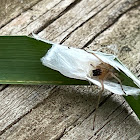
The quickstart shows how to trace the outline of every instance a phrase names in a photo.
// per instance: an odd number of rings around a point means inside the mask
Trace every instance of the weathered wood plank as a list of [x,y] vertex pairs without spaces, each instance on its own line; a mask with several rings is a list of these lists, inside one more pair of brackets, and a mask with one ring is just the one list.
[[[1,115],[3,116],[1,119],[1,127],[0,129],[2,134],[7,129],[12,125],[10,124],[12,124],[19,120],[19,118],[21,118],[33,108],[40,102],[48,96],[47,93],[43,96],[42,95],[42,99],[38,100],[35,98],[30,101],[34,103],[32,104],[27,104],[25,96],[26,97],[31,94],[30,92],[32,91],[28,90],[28,88],[21,87],[21,88],[22,89],[18,90],[18,88],[14,86],[14,88],[12,88],[13,92],[9,94],[11,95],[9,98],[9,95],[6,99],[2,97],[6,95],[7,95],[8,91],[10,92],[11,87],[7,88],[7,90],[4,90],[1,97],[1,101],[2,107],[1,105],[2,110],[1,111]],[[36,13],[32,13],[32,12],[30,9],[26,12],[23,13],[26,15],[22,16],[22,15],[18,17],[7,25],[8,26],[4,27],[5,31],[3,34],[9,34],[8,30],[9,31],[15,31],[17,32],[23,28],[26,28],[21,25],[24,25],[26,23],[25,27],[26,26],[41,15],[45,14],[46,13],[51,9],[51,10],[50,14],[53,10],[56,12],[56,9],[58,9],[56,14],[53,13],[51,16],[53,15],[56,16],[65,10],[70,4],[74,2],[73,0],[65,1],[60,4],[59,5],[60,1],[43,1],[39,3],[33,7],[32,8],[34,12],[37,11]],[[20,103],[18,97],[12,99],[14,100],[10,101],[9,101],[12,95],[20,94],[18,93],[20,92],[21,100],[22,100]],[[12,111],[14,112],[9,111],[12,110],[15,102],[19,102],[16,105],[18,106],[17,110]],[[27,22],[34,14],[37,14],[37,17],[31,21]],[[30,87],[34,89],[34,90],[38,89],[39,91],[39,87],[38,86],[32,87],[34,86]],[[22,90],[27,92],[27,95],[19,91]],[[8,103],[7,105],[3,107],[3,106],[5,102]],[[52,9],[57,5],[58,3],[58,7],[54,9]],[[40,10],[40,11],[36,9],[39,7],[41,7]],[[41,9],[44,8],[47,11],[41,10]],[[16,116],[14,114],[18,112],[19,112]],[[24,19],[24,20],[23,24],[21,24],[23,20]],[[19,18],[21,18],[20,20],[19,22]],[[27,18],[24,18],[25,16]],[[36,94],[34,93],[33,93],[34,95]],[[26,107],[26,104],[28,105]],[[43,17],[42,19],[44,20]],[[3,30],[2,28],[1,31]],[[42,8],[42,4],[43,6]],[[9,25],[10,23],[10,27]],[[7,100],[8,98],[8,102]],[[35,102],[36,101],[38,102]],[[26,111],[25,109],[26,108]]]
[[48,97],[50,90],[54,87],[50,88],[50,86],[23,86],[19,85],[15,86],[12,85],[8,87],[5,90],[1,91],[0,98],[0,134],[2,134],[12,123],[17,121],[18,120],[27,113],[31,111],[31,109],[35,107],[38,103],[42,102],[44,99]]
[[123,17],[119,19],[119,21],[110,28],[96,38],[90,45],[90,49],[98,49],[99,47],[103,50],[105,46],[109,45],[113,45],[117,46],[118,51],[119,51],[118,55],[120,60],[124,62],[124,64],[126,64],[129,69],[139,77],[140,77],[140,53],[139,49],[140,43],[140,36],[139,32],[140,22],[140,6],[135,9],[137,10],[131,10],[131,12],[127,12]]
[[[126,105],[128,104],[124,103],[122,98],[118,96],[114,96],[111,98],[102,106],[100,108],[98,111],[98,117],[96,123],[96,127],[95,131],[91,130],[89,126],[90,126],[93,120],[93,114],[91,115],[81,123],[78,124],[69,131],[62,137],[62,140],[75,139],[83,140],[82,139],[88,140],[92,139],[93,140],[97,139],[102,140],[102,139],[104,140],[108,138],[109,136],[113,134],[113,139],[129,139],[133,137],[135,135],[139,135],[139,132],[140,128],[135,119],[136,118],[132,119],[130,116],[131,112],[128,112],[128,110],[132,110]],[[128,118],[124,118],[126,116],[129,114]],[[122,104],[120,106],[120,102],[121,100]],[[110,116],[110,111],[111,113],[113,110],[113,112]],[[126,124],[129,126],[125,127],[123,127],[127,125]],[[130,121],[130,123],[128,124],[127,123]],[[117,136],[116,133],[119,133]],[[131,131],[131,127],[133,128]],[[103,125],[106,124],[105,126]],[[95,133],[98,132],[97,134]],[[109,120],[108,118],[109,116]]]
[[[94,38],[100,34],[106,29],[108,28],[117,21],[120,17],[122,15],[127,11],[133,7],[134,7],[140,3],[138,0],[130,0],[129,2],[126,0],[116,0],[114,1],[110,0],[106,0],[108,1],[97,2],[93,1],[89,4],[86,0],[87,5],[85,7],[85,11],[90,8],[89,13],[83,12],[84,16],[80,17],[78,12],[79,10],[84,11],[81,5],[85,3],[84,2],[79,5],[78,5],[73,9],[60,18],[55,22],[49,26],[43,31],[39,34],[44,38],[48,38],[46,39],[52,40],[63,43],[64,39],[65,40],[64,44],[67,45],[78,47],[85,47],[90,43],[90,39],[92,42]],[[49,36],[50,32],[52,37],[54,36],[54,39]],[[61,25],[62,23],[64,23],[62,28]],[[91,5],[96,5],[92,7]],[[78,20],[77,16],[78,18],[79,16],[79,22]],[[66,29],[66,30],[63,29],[67,28]]]
[[[70,10],[65,14],[53,23],[40,33],[40,35],[44,38],[50,38],[48,39],[53,40],[59,42],[66,36],[70,33],[74,31],[84,24],[85,23],[92,18],[94,18],[94,16],[100,12],[110,4],[114,1],[110,0],[108,0],[103,2],[102,0],[101,1],[91,0],[93,1],[84,0],[86,1],[82,1],[71,10]],[[58,38],[60,39],[57,39]]]
[[[92,130],[93,112],[94,104],[96,100],[96,96],[88,95],[80,95],[80,92],[73,91],[69,93],[69,90],[65,88],[61,89],[54,93],[37,108],[33,110],[30,114],[27,115],[1,136],[1,139],[7,139],[5,140],[16,139],[46,139],[51,140],[49,139],[54,139],[60,136],[65,128],[67,128],[64,133],[64,137],[60,138],[68,140],[73,139],[78,139],[80,140],[93,138],[94,139],[103,139],[108,137],[109,135],[114,134],[113,136],[117,139],[118,135],[115,134],[119,132],[120,138],[131,138],[135,135],[139,135],[140,128],[137,121],[133,117],[129,115],[127,106],[122,100],[121,96],[115,96],[111,98],[98,110],[98,114],[96,123],[96,127],[95,131]],[[110,122],[94,136],[95,132],[103,126],[108,120]],[[123,103],[120,106],[120,101]],[[110,112],[114,112],[111,114],[110,116]],[[128,116],[128,118],[124,118]],[[108,117],[109,114],[109,119]]]
[[58,1],[52,0],[54,1],[48,0],[49,1],[43,0],[45,1],[42,1],[33,7],[32,6],[32,10],[29,10],[21,14],[21,15],[11,22],[5,27],[0,30],[0,34],[5,35],[18,35],[16,34],[23,35],[28,35],[33,32],[39,32],[39,30],[44,30],[41,28],[45,28],[45,27],[65,13],[72,6],[78,2],[74,0],[61,1],[63,0],[56,0]]
[[9,0],[1,0],[0,5],[0,28],[4,26],[8,23],[13,19],[20,15],[23,11],[25,11],[29,9],[34,5],[38,3],[41,0],[11,0],[13,1]]
[[[29,101],[33,102],[33,104],[28,104],[26,103],[27,99],[24,97],[27,96],[28,98],[28,95],[33,94],[35,97],[36,93],[29,93],[33,91],[28,90],[28,86],[27,88],[23,86],[22,88],[22,85],[19,91],[18,87],[14,86],[12,89],[13,92],[9,91],[11,90],[11,87],[3,91],[2,92],[0,100],[1,100],[1,106],[2,110],[0,112],[1,116],[3,116],[3,118],[1,118],[0,131],[2,133],[9,127],[10,127],[13,122],[15,122],[25,114],[27,113],[40,102],[48,96],[47,91],[46,92],[44,96],[43,95],[41,100],[35,98]],[[34,6],[33,9],[33,10],[38,12],[35,13],[38,15],[36,19],[41,15],[45,13],[51,9],[51,11],[55,10],[53,8],[58,5],[58,10],[60,7],[60,12],[62,12],[67,6],[73,2],[73,0],[65,2],[65,6],[63,1],[61,5],[59,5],[60,1],[43,1]],[[21,14],[21,18],[22,17],[19,22],[19,18],[20,16],[15,19],[4,28],[5,30],[1,29],[3,35],[8,34],[9,34],[9,31],[18,31],[24,27],[22,25],[26,24],[25,23],[26,21],[27,25],[29,23],[33,21],[31,21],[27,22],[33,15],[32,11],[30,10],[28,10],[23,17]],[[18,102],[18,104],[16,104],[18,106],[17,110],[12,111],[14,112],[9,111],[12,110],[15,103],[16,102]],[[38,90],[44,89],[37,86],[31,86],[31,89]],[[41,10],[41,8],[37,11],[37,8],[42,6],[44,4],[43,8],[47,11]],[[6,99],[2,97],[8,94],[8,92],[12,95],[7,97]],[[15,95],[13,94],[17,95],[17,97],[10,101],[11,96],[13,96]],[[21,96],[22,100],[22,102],[19,102],[18,96],[20,96]],[[8,103],[8,105],[4,107],[2,106],[6,104],[4,102]],[[21,22],[22,24],[23,18],[24,20],[23,24],[20,25]],[[18,112],[19,112],[16,116],[14,114]],[[20,92],[20,90],[23,90],[24,92]],[[20,27],[16,28],[18,24],[19,26]],[[57,15],[55,14],[54,14],[55,16]],[[24,94],[25,91],[26,94]],[[46,10],[45,8],[46,6]],[[10,26],[8,25],[10,24]],[[25,105],[27,104],[27,106]],[[24,18],[25,17],[27,18]]]
[[[98,117],[96,123],[96,127],[95,131],[91,131],[92,123],[92,119],[94,112],[96,96],[88,95],[84,95],[88,92],[86,88],[82,87],[81,91],[78,87],[78,91],[76,91],[76,87],[62,87],[58,90],[48,97],[48,92],[41,87],[35,86],[31,87],[21,86],[20,88],[16,86],[12,86],[8,89],[6,88],[1,95],[0,100],[7,103],[6,105],[3,105],[2,110],[5,113],[8,109],[9,113],[5,118],[7,122],[1,118],[7,125],[1,127],[2,134],[0,139],[55,139],[59,137],[62,139],[83,139],[83,134],[85,134],[84,138],[93,139],[101,139],[109,137],[112,134],[111,138],[118,139],[124,138],[128,139],[133,137],[133,135],[140,136],[138,132],[139,132],[140,128],[139,121],[135,119],[135,115],[131,115],[131,110],[124,101],[123,97],[115,96],[111,96],[111,98],[106,98],[108,97],[105,93],[105,97],[102,98],[107,100],[101,106],[98,112]],[[78,48],[79,47],[83,46],[95,35],[91,36],[94,32],[91,27],[95,29],[97,28],[98,32],[102,31],[103,27],[108,27],[109,24],[102,24],[100,29],[97,25],[102,23],[99,22],[107,21],[108,14],[104,14],[105,10],[109,10],[110,7],[106,6],[104,10],[99,11],[100,7],[101,9],[105,6],[102,5],[92,13],[92,9],[95,8],[91,6],[91,12],[90,11],[90,6],[86,5],[88,1],[83,0],[74,7],[70,9],[59,18],[54,20],[45,30],[40,33],[41,37],[46,37],[49,39],[53,39],[58,42],[62,41],[61,33],[64,38],[70,33],[70,35],[64,44],[72,45],[77,44]],[[138,48],[138,42],[136,46],[135,43],[139,41],[138,31],[139,23],[139,8],[126,13],[110,28],[100,35],[97,39],[93,44],[97,49],[100,45],[95,46],[95,43],[98,42],[102,45],[112,44],[113,38],[117,41],[113,44],[117,44],[120,47],[126,43],[129,37],[131,38],[128,44],[130,48],[134,45],[133,51],[129,52],[123,52],[126,56],[123,60],[128,61],[130,56],[132,55],[136,56],[133,60],[138,56],[134,48]],[[72,24],[69,20],[72,14],[77,12],[83,4],[87,6],[82,7],[84,12],[80,15],[79,19],[75,14],[72,19]],[[117,12],[118,8],[122,3],[126,3],[125,5],[127,8],[127,1],[122,1],[118,4],[117,0],[113,3],[115,11],[113,12]],[[105,121],[109,121],[109,122],[95,137],[94,134],[98,128],[99,129]],[[36,30],[35,23],[40,24],[37,22],[42,22],[44,17],[40,15],[40,20],[42,21],[37,20],[33,21],[32,30]],[[97,12],[98,14],[92,19],[81,18],[87,16],[88,12],[93,14],[88,14],[89,18]],[[99,17],[103,18],[102,13],[106,18],[103,20],[98,20],[93,23],[93,19]],[[129,7],[136,5],[132,1],[128,1]],[[118,36],[118,38],[124,35],[126,33],[127,36],[120,40],[115,38]],[[36,94],[36,89],[38,92],[38,94],[43,94],[40,100]],[[65,25],[62,29],[62,33],[58,28],[63,24],[64,21]],[[134,64],[132,65],[134,71],[137,63],[133,63],[136,61],[129,61]],[[129,20],[132,21],[135,19],[133,26],[129,25]],[[118,125],[118,121],[120,124],[118,127],[118,131],[116,131],[116,125]],[[127,32],[130,27],[132,32],[128,34]],[[86,38],[87,30],[89,34],[89,39]],[[107,120],[106,120],[107,114],[111,114]],[[12,33],[16,32],[16,29],[13,29]],[[19,33],[24,33],[24,32],[20,32],[20,27],[18,30]],[[47,33],[48,29],[53,32]],[[85,91],[82,96],[81,94],[84,89]],[[66,127],[63,137],[62,133]],[[75,27],[73,23],[78,23]],[[7,32],[12,31],[7,28]],[[30,33],[26,29],[25,33]],[[83,30],[86,31],[85,36]],[[130,110],[130,114],[126,112]],[[122,26],[124,22],[126,24],[123,26]],[[46,20],[49,21],[47,16]],[[27,28],[31,27],[30,24]],[[82,39],[83,42],[79,43]],[[110,0],[105,2],[111,2]],[[89,11],[86,13],[86,9]],[[112,118],[113,118],[110,122],[109,120]],[[92,2],[89,4],[93,5]],[[59,31],[60,33],[60,39],[59,36]],[[130,34],[133,32],[135,34]],[[132,2],[132,5],[129,3]],[[12,98],[12,101],[9,100]],[[81,23],[81,19],[83,20]],[[67,23],[69,23],[67,27]],[[39,27],[41,27],[41,23]],[[117,32],[119,29],[119,33]],[[135,41],[135,37],[137,38]],[[42,104],[38,103],[42,102]]]
[[[121,60],[135,73],[139,76],[139,70],[140,64],[139,62],[140,58],[139,45],[140,41],[140,36],[138,27],[140,27],[140,7],[136,8],[138,9],[132,10],[130,11],[125,14],[111,27],[95,39],[95,40],[89,45],[93,47],[89,49],[98,49],[99,47],[103,47],[110,44],[119,46],[118,47],[119,52],[120,51],[119,55]],[[93,132],[90,131],[92,130],[86,130],[89,126],[91,121],[90,117],[81,124],[76,126],[73,130],[69,131],[62,139],[82,139],[83,137],[86,139],[108,139],[106,138],[115,139],[139,139],[140,137],[140,122],[135,115],[136,114],[131,114],[132,109],[130,109],[126,103],[124,105],[128,107],[121,108],[123,107],[123,105],[120,106],[116,109],[122,108],[120,110],[121,114],[119,116],[119,111],[116,111],[116,115],[117,116],[113,115],[113,119],[106,125],[97,134],[97,136],[94,136],[95,133],[102,125]],[[98,122],[100,125],[100,121],[104,122],[106,116],[102,115],[103,111],[109,111],[112,106],[115,110],[116,107],[111,104],[111,101],[108,101],[104,104],[108,104],[108,108],[106,105],[101,106],[101,113],[99,110],[98,114],[98,118],[97,118],[96,125],[98,128]],[[123,99],[118,96],[115,98],[113,97],[116,102],[120,102],[120,100],[123,104]],[[108,112],[106,115],[110,114]],[[127,48],[126,50],[123,48]],[[110,120],[105,120],[108,121]]]
[[70,126],[68,125],[72,125],[71,128],[77,120],[81,119],[81,115],[82,116],[84,117],[82,119],[86,117],[92,112],[94,108],[94,104],[96,101],[96,96],[88,95],[81,95],[80,92],[82,91],[77,91],[74,89],[72,90],[68,87],[63,86],[58,90],[55,92],[46,100],[35,109],[34,109],[20,121],[14,125],[13,124],[12,128],[7,131],[2,135],[1,134],[1,139],[29,139],[51,139],[51,138],[56,136],[62,132],[64,128]]

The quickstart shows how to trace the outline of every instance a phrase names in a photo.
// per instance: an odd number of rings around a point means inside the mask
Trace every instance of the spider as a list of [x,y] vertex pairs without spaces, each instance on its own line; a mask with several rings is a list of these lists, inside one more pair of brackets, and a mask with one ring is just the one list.
[[120,85],[122,90],[124,93],[125,94],[126,94],[124,90],[123,89],[121,80],[117,77],[115,71],[116,71],[111,65],[104,62],[97,56],[93,53],[92,53],[94,56],[98,58],[101,62],[98,66],[94,67],[91,63],[90,65],[95,69],[92,70],[91,77],[97,77],[97,78],[101,84],[101,91],[98,93],[99,95],[96,106],[95,111],[93,122],[93,131],[94,129],[94,125],[96,117],[96,112],[99,106],[100,99],[102,94],[104,91],[104,86],[103,82],[108,78],[113,78],[117,80]]

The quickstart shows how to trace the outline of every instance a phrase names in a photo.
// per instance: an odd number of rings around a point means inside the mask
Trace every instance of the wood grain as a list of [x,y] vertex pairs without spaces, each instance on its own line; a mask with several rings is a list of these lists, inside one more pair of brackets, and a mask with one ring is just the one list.
[[1,28],[6,25],[10,22],[15,18],[17,17],[23,12],[29,9],[33,6],[37,4],[40,0],[11,0],[13,1],[9,0],[1,0],[0,13],[0,28]]
[[[140,137],[140,122],[129,106],[121,96],[114,95],[106,91],[102,97],[99,109],[97,113],[96,127],[94,131],[92,129],[91,131],[97,96],[99,90],[95,85],[91,88],[82,86],[62,86],[58,87],[52,86],[34,86],[12,85],[7,86],[4,85],[0,87],[0,139],[5,140],[23,139],[34,140],[38,139],[43,140],[55,140],[59,139],[72,140],[70,139],[79,140],[99,140],[110,139],[115,140],[125,139],[138,140]],[[5,35],[24,34],[28,35],[33,31],[37,33],[42,37],[65,45],[88,49],[97,49],[102,48],[104,51],[104,47],[108,45],[117,45],[119,51],[118,55],[123,62],[139,77],[140,73],[139,69],[140,67],[140,55],[139,51],[140,39],[139,29],[140,25],[140,4],[139,0],[98,0],[67,0],[58,0],[54,1],[48,0],[42,0],[33,5],[28,7],[30,9],[23,10],[19,16],[15,16],[8,20],[11,22],[3,21],[3,26],[0,30],[0,34]],[[18,10],[16,15],[20,13]]]

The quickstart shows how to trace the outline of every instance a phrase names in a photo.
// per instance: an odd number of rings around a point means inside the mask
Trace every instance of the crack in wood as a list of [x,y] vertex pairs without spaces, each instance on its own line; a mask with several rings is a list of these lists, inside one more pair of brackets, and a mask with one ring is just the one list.
[[[96,131],[94,134],[94,136],[91,136],[88,140],[90,140],[95,136],[98,134],[96,133],[98,133],[110,122],[119,116],[125,109],[125,107],[123,110],[114,117],[109,120],[101,127],[97,130]],[[126,120],[133,112],[133,111],[129,113],[121,122],[117,127],[123,122],[125,121],[123,120]],[[106,140],[109,140],[113,134],[114,134],[117,129],[115,129],[112,133]],[[120,107],[120,106],[119,105],[119,107]]]
[[112,133],[106,140],[109,140],[118,129],[119,126],[130,116],[133,112],[132,110],[121,122],[117,127],[116,125],[116,128]]
[[[93,15],[86,20],[73,30],[64,38],[60,41],[60,45],[61,44],[68,38],[69,38],[72,33],[82,26],[91,19],[95,16],[95,14]],[[79,22],[82,18],[81,18],[75,22],[68,28],[59,34],[54,38],[51,40],[53,40],[61,35],[68,30],[74,25]],[[87,15],[92,11],[99,7],[102,3],[99,4],[99,5],[91,9],[87,14]],[[103,9],[102,8],[102,10],[103,10]]]
[[[114,19],[110,18],[109,20],[111,20],[108,22],[111,22],[109,25],[99,32],[88,41],[82,48],[82,49],[88,47],[97,37],[111,27],[125,14],[131,10],[138,7],[139,5],[140,4],[136,5],[135,5],[129,8],[123,12],[118,15],[119,16]],[[139,1],[139,3],[140,3],[140,2]]]
[[33,108],[31,109],[26,113],[20,117],[18,118],[9,125],[4,129],[1,131],[0,130],[0,135],[1,135],[6,132],[6,130],[10,129],[10,128],[24,117],[32,111],[32,109],[35,109]]
[[119,116],[125,109],[125,108],[115,116],[107,121],[104,125],[97,130],[96,131],[94,134],[94,135],[98,135],[96,134],[98,133],[110,122]]
[[[110,3],[108,4],[102,8],[96,13],[90,17],[86,20],[73,30],[64,38],[60,41],[60,44],[64,43],[71,35],[71,34],[77,30],[90,20],[96,16],[98,14],[104,9],[112,3]],[[99,6],[99,4],[97,7],[93,8],[93,10]],[[80,19],[79,18],[79,20],[80,20]],[[78,21],[77,20],[77,22],[78,22]]]
[[[96,38],[105,31],[117,22],[119,18],[127,12],[134,8],[138,7],[137,6],[135,3],[134,6],[131,7],[119,15],[116,19],[112,20],[112,23],[98,33],[90,40],[82,47],[82,49],[85,48],[92,43],[95,38]],[[72,34],[74,32],[84,25],[86,23],[93,18],[98,14],[104,9],[112,3],[109,3],[109,4],[100,9],[97,13],[93,15],[86,20],[73,30],[65,37],[61,40],[60,44],[64,43]],[[112,7],[114,6],[113,4]],[[110,18],[109,20],[111,20]]]
[[64,136],[66,128],[65,128],[56,136],[55,137],[55,138],[50,139],[52,140],[59,140]]
[[92,135],[88,140],[90,140],[94,137]]
[[[92,136],[87,140],[91,140],[96,134],[97,136],[97,132],[98,133],[109,123],[116,118],[121,114],[122,114],[122,113],[125,109],[126,108],[122,109],[122,111],[120,112],[112,118],[107,121],[104,125],[97,130],[96,131],[94,134],[94,136]],[[76,125],[74,126],[80,125],[88,118],[90,118],[88,117],[92,115],[91,114],[96,110],[94,109],[91,113],[87,114],[89,115],[87,116],[82,120],[84,121],[82,121]],[[113,94],[113,93],[110,95],[101,102],[99,106],[102,106]],[[115,110],[112,111],[113,114],[118,108],[120,108],[123,103],[124,105],[124,101],[121,105],[117,106]],[[74,121],[75,122],[70,125],[71,126],[78,121],[80,117]],[[132,114],[128,114],[123,120],[121,123],[129,116]],[[74,128],[71,128],[71,130],[70,128],[68,132],[72,130]],[[62,135],[61,139],[63,137]]]
[[71,9],[75,7],[81,0],[76,0],[67,7],[58,15],[52,19],[48,21],[45,23],[43,24],[45,25],[43,25],[35,31],[33,32],[36,34],[37,34],[43,30],[48,26],[58,19],[66,13]]
[[[101,107],[113,94],[114,93],[111,94],[104,99],[104,100],[100,102],[99,107]],[[87,119],[94,113],[95,109],[89,113],[84,119],[81,123],[85,120]]]
[[[80,125],[87,119],[90,117],[88,116],[90,116],[94,113],[95,109],[89,113],[80,123],[76,124],[76,122],[82,117],[80,116],[71,124],[70,125],[70,126],[66,127],[66,129],[71,126],[73,125],[75,126]],[[100,108],[113,94],[112,92],[112,94],[105,98],[99,105]],[[66,134],[74,128],[76,127],[73,127],[69,129],[68,132],[64,133]],[[74,125],[74,124],[75,124],[76,125]]]
[[29,110],[24,114],[18,118],[16,119],[9,125],[4,129],[0,131],[0,135],[2,135],[4,133],[14,125],[27,115],[32,112],[32,110],[37,108],[41,105],[45,103],[49,96],[50,98],[56,90],[57,88],[57,86],[53,86],[55,87],[50,88],[50,90],[48,94],[49,94],[47,98],[43,99],[42,102],[40,102],[34,106],[34,107]]
[[32,5],[30,5],[32,6],[24,9],[18,14],[14,17],[12,18],[8,21],[2,25],[0,26],[0,30],[1,29],[11,22],[15,19],[19,17],[21,14],[22,13],[27,11],[40,2],[40,0],[39,0],[36,2]]
[[[45,102],[48,97],[46,98],[41,102],[40,102],[34,107],[28,111],[28,112],[21,116],[8,126],[2,131],[1,130],[0,135],[4,133],[7,129],[9,129],[15,124],[19,121],[25,116],[29,114],[32,110],[33,109],[37,108],[39,106]],[[124,14],[129,11],[133,8],[136,8],[136,6],[134,7],[132,7],[125,11],[124,13],[120,14],[120,17],[119,15],[115,21],[114,19],[114,23],[107,27],[102,31],[98,33],[101,33],[96,35],[99,35],[103,33],[103,32],[109,28],[118,21],[119,18]],[[50,23],[50,24],[52,23],[59,18],[66,13],[69,9],[67,9],[69,6],[62,12],[60,14],[53,22],[53,19]],[[79,28],[75,28],[71,33],[71,34],[75,31],[82,26],[92,18],[90,16],[89,20],[86,21],[82,23],[83,24],[77,27]],[[112,94],[106,98],[104,98],[106,99],[102,101],[99,106],[101,106],[105,103],[107,99],[111,97],[113,94]],[[64,132],[62,131],[63,132],[59,134],[58,139],[62,138],[65,133],[66,128],[65,127]],[[113,120],[113,118],[109,120],[103,125],[99,131],[103,129],[111,120]],[[90,116],[95,110],[95,109],[87,116],[86,116],[84,120],[77,125],[82,124],[82,122]],[[111,112],[107,118],[108,119],[110,115],[114,113],[121,105],[119,105],[116,109]],[[84,48],[88,46],[88,45],[92,43],[92,42],[95,38],[93,39],[92,37],[91,41],[92,39],[91,43],[90,41],[89,44],[87,44],[88,42],[84,45]],[[77,119],[75,119],[77,120],[73,122],[70,126],[73,124],[74,124],[78,121],[80,117]],[[122,120],[128,119],[126,118],[132,114],[132,111],[131,114],[126,116],[125,119]],[[38,33],[43,30],[43,28],[46,28],[47,26],[46,27],[44,26]],[[74,7],[72,5],[72,7],[70,9]],[[140,76],[139,74],[138,78]],[[90,137],[93,138],[93,137],[94,136]],[[6,88],[2,89],[3,90]],[[48,24],[44,24],[46,25]],[[61,14],[62,13],[62,15]]]
[[[68,129],[68,131],[64,133],[67,134],[69,131],[71,131],[75,126],[77,126],[76,122],[81,118],[81,115],[77,119],[75,119],[75,121],[72,122],[69,126],[66,127],[66,129]],[[80,123],[79,124],[81,124],[83,121]],[[74,127],[71,127],[71,126],[74,126]],[[70,127],[70,128],[69,127]],[[68,128],[69,128],[69,129]]]
[[125,102],[126,101],[123,102],[118,106],[107,116],[106,120],[108,120],[110,116],[122,106]]
[[7,85],[2,85],[4,86],[0,89],[0,93],[1,92],[7,88],[8,86],[9,88],[9,84],[5,84]]
[[[16,33],[19,33],[23,30],[27,28],[30,24],[34,22],[34,20],[29,23],[19,31]],[[48,12],[50,10],[48,10],[35,19],[36,20],[37,20]],[[51,9],[52,9],[59,5],[62,1],[59,1],[58,3],[54,5]],[[32,36],[32,32],[27,35]]]

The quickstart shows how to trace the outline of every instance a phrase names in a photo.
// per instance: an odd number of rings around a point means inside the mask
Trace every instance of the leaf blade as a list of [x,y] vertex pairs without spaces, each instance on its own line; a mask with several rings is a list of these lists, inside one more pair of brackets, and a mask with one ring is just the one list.
[[48,44],[34,39],[26,36],[1,36],[0,39],[0,84],[48,84],[63,85],[88,84],[88,82],[74,79],[72,79],[65,77],[58,72],[45,67],[41,63],[40,58],[45,55],[48,50],[51,46],[51,44]]
[[[86,85],[90,84],[86,81],[79,80],[68,78],[64,76],[58,72],[50,69],[46,67],[41,64],[40,58],[45,55],[48,50],[51,46],[51,44],[45,43],[26,36],[1,36],[0,39],[0,84],[33,84],[35,85],[40,84],[61,85]],[[140,96],[136,97],[138,98],[136,99],[132,96],[124,96],[125,99],[132,108],[140,120]],[[130,81],[128,77],[123,83],[123,84],[132,86],[137,87]],[[126,78],[126,76],[122,75],[122,76]]]

